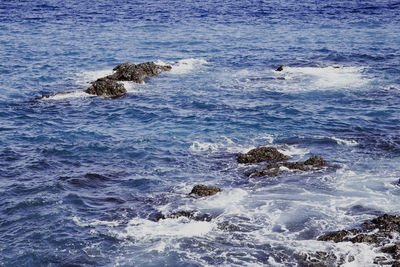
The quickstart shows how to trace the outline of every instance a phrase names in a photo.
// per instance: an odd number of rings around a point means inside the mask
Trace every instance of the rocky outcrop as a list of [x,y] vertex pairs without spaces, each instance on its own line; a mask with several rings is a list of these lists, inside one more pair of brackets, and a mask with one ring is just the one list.
[[138,83],[143,83],[145,78],[148,77],[155,76],[162,72],[171,70],[172,66],[162,65],[158,65],[153,62],[147,62],[139,64],[133,64],[128,62],[117,65],[114,69],[115,73],[106,77],[107,78],[112,80],[123,81],[132,81]]
[[266,161],[270,161],[275,162],[288,160],[290,158],[289,157],[278,151],[276,148],[272,147],[259,147],[254,149],[253,149],[248,152],[244,154],[240,154],[237,159],[238,163],[258,163]]
[[200,197],[211,196],[217,194],[217,193],[222,191],[220,188],[216,187],[209,186],[203,185],[195,185],[189,194],[190,195],[192,195]]
[[[390,260],[385,257],[377,257],[374,261],[375,264],[392,264],[392,266],[400,266],[400,240],[397,238],[400,233],[400,217],[398,216],[385,214],[370,221],[364,222],[359,229],[341,230],[323,235],[318,238],[319,241],[332,241],[336,243],[341,242],[364,243],[368,243],[380,248],[381,252],[389,254],[392,259]],[[391,246],[387,244],[391,242]]]
[[[148,77],[155,76],[164,71],[169,71],[173,67],[166,65],[158,65],[153,62],[147,62],[138,64],[134,64],[127,62],[118,65],[113,69],[114,73],[105,77],[100,78],[90,84],[92,84],[88,89],[84,90],[85,93],[102,97],[107,98],[115,98],[120,97],[126,94],[126,90],[123,84],[117,81],[130,81],[138,83],[143,83],[145,78]],[[39,100],[60,94],[67,94],[72,92],[62,92],[55,94],[51,95],[45,94],[40,97],[35,98],[35,100]]]
[[313,156],[304,162],[290,162],[272,163],[267,165],[260,170],[259,169],[255,169],[247,173],[247,176],[252,177],[260,177],[267,176],[272,177],[277,176],[285,172],[285,168],[296,171],[311,171],[320,169],[324,166],[328,166],[328,163],[322,158],[318,156]]
[[101,78],[93,82],[92,81],[92,86],[85,90],[86,93],[103,97],[108,98],[113,98],[120,97],[126,94],[126,90],[123,84],[119,83],[114,80],[113,80],[106,78]]

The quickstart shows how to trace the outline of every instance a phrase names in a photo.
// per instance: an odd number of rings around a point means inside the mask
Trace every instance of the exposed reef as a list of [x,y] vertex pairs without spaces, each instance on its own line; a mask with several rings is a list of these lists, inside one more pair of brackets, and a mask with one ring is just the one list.
[[[129,81],[137,83],[143,83],[146,78],[158,75],[162,72],[171,70],[172,67],[167,65],[158,65],[153,62],[147,62],[138,64],[134,64],[128,62],[117,65],[114,69],[114,73],[105,77],[100,78],[92,82],[90,87],[82,91],[88,94],[99,96],[105,98],[115,98],[120,97],[128,93],[123,84],[117,81]],[[62,92],[50,95],[48,94],[44,94],[41,96],[34,99],[39,100],[62,94],[69,94],[74,92]]]

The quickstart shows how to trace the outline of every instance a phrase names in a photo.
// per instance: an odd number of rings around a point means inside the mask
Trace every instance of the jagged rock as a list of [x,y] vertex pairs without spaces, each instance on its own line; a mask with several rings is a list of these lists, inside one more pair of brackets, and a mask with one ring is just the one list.
[[282,163],[282,165],[283,166],[289,169],[294,170],[299,170],[306,171],[307,169],[307,168],[304,163],[300,162],[286,162]]
[[93,82],[92,81],[92,86],[85,90],[86,93],[103,97],[114,98],[119,97],[125,95],[127,91],[126,90],[123,84],[119,83],[114,80],[113,80],[106,78],[101,78]]
[[379,229],[379,231],[384,232],[400,232],[400,217],[398,216],[385,214],[383,215],[378,217],[372,220],[363,224],[364,227],[369,230],[375,229]]
[[335,243],[339,242],[343,242],[346,236],[347,237],[350,233],[351,235],[351,231],[344,230],[340,230],[340,231],[333,232],[319,237],[318,240],[321,241],[334,241]]
[[273,147],[259,147],[251,150],[245,154],[240,154],[238,157],[237,161],[240,163],[257,163],[265,161],[274,161],[274,162],[287,160],[290,158],[289,157],[283,154]]
[[149,76],[153,76],[157,75],[162,72],[171,70],[172,66],[166,66],[158,65],[153,62],[148,62],[137,64],[133,64],[128,62],[117,65],[113,70],[116,72],[106,77],[107,78],[112,80],[125,81],[132,81],[138,83],[143,83],[144,79]]
[[277,71],[282,71],[286,66],[287,65],[283,65],[279,66],[276,70]]
[[[319,237],[318,240],[323,241],[345,242],[348,241],[355,243],[369,243],[381,248],[381,252],[390,254],[394,261],[389,261],[384,257],[378,257],[374,259],[374,264],[390,264],[393,266],[400,266],[400,243],[396,243],[395,245],[387,246],[387,242],[397,237],[400,233],[400,216],[384,214],[370,221],[363,223],[361,229],[346,230],[342,230],[324,235]],[[398,241],[396,238],[394,241]]]
[[[314,156],[309,159],[305,162],[291,162],[273,163],[269,164],[260,170],[256,169],[246,174],[249,177],[260,177],[267,176],[272,177],[277,176],[285,172],[283,171],[285,170],[280,169],[280,167],[284,167],[290,169],[290,170],[309,171],[313,170],[320,166],[320,164],[322,164],[327,165],[326,161],[325,161],[320,157]],[[305,163],[307,162],[308,164]]]
[[317,156],[313,156],[311,157],[303,163],[306,165],[311,165],[316,167],[325,166],[327,165],[327,162],[321,157]]
[[207,196],[211,196],[217,194],[217,193],[222,191],[220,188],[216,187],[209,186],[203,185],[198,185],[194,186],[189,195],[195,195],[201,197]]
[[352,242],[353,243],[377,243],[379,239],[379,236],[374,234],[360,234],[352,238],[347,238],[344,240],[348,240]]

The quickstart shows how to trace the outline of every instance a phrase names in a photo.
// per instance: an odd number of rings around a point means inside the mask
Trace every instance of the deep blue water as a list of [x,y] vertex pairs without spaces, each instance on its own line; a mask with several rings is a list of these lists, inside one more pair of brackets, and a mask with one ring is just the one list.
[[[400,1],[168,1],[0,1],[0,266],[297,266],[300,252],[331,251],[340,258],[354,256],[353,266],[369,266],[379,251],[366,245],[325,243],[315,240],[319,235],[335,230],[357,226],[361,222],[383,213],[399,214],[400,189],[396,184],[400,178]],[[32,100],[42,94],[81,90],[88,87],[90,82],[110,72],[115,65],[127,61],[134,63],[154,61],[173,65],[172,71],[148,79],[145,84],[126,84],[129,94],[119,99],[104,99],[79,93],[38,101]],[[243,174],[250,168],[236,162],[236,155],[262,145],[275,146],[294,160],[304,160],[313,154],[322,156],[336,168],[310,173],[290,172],[278,177],[251,179]],[[181,210],[193,210],[213,215],[210,222],[200,222],[184,218],[155,221],[155,216]],[[196,183],[222,187],[222,192],[210,198],[196,199],[187,195]],[[243,231],[221,230],[220,224],[239,225]],[[283,72],[273,71],[282,63],[288,66]]]

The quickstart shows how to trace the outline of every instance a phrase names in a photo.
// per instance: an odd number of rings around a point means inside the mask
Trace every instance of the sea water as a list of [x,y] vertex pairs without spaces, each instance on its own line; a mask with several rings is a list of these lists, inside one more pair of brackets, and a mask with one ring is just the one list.
[[[322,251],[335,254],[344,266],[370,266],[376,256],[382,255],[377,248],[366,244],[318,242],[317,237],[332,231],[357,227],[364,221],[385,213],[399,214],[400,188],[397,184],[400,176],[400,3],[396,1],[132,1],[36,1],[0,1],[0,266],[298,266],[300,254]],[[288,172],[273,178],[249,178],[244,174],[253,167],[237,163],[237,155],[258,146],[274,146],[295,161],[303,161],[313,155],[320,155],[334,167],[313,172]],[[124,83],[128,91],[126,96],[116,99],[103,99],[82,92],[91,82],[112,72],[113,66],[128,61],[134,63],[150,61],[172,65],[172,70],[146,80],[144,84]],[[222,192],[207,198],[188,197],[190,190],[196,183],[220,187]],[[156,220],[157,216],[185,210],[210,215],[211,220],[199,221],[184,217]],[[33,98],[59,92],[69,92],[38,101]],[[288,66],[280,72],[274,70],[281,65]]]

